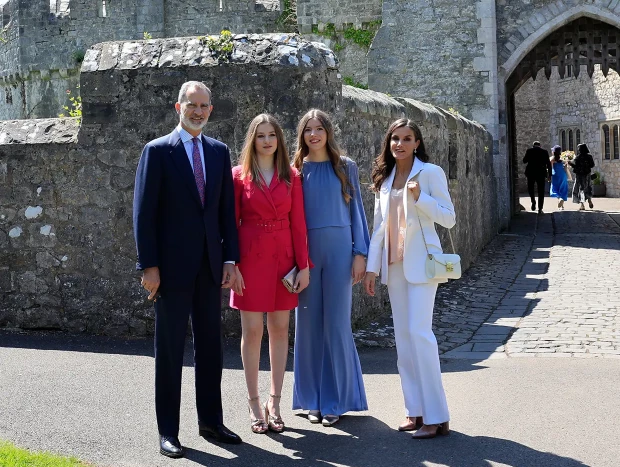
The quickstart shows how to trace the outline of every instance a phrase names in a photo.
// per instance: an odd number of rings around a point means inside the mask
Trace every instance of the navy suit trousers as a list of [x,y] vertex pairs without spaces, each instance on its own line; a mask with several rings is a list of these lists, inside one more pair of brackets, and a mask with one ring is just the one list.
[[160,289],[161,296],[155,304],[155,386],[156,412],[159,434],[167,436],[178,436],[181,398],[181,385],[185,343],[188,321],[191,317],[194,353],[196,403],[199,426],[207,425],[211,426],[223,423],[221,396],[221,385],[223,358],[221,331],[221,285],[214,282],[206,247],[201,267],[194,281],[183,288],[167,288],[163,282]]

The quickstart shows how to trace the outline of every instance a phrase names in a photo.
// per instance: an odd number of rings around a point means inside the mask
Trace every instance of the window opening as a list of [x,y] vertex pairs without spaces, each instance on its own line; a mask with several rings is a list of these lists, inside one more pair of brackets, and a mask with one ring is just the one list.
[[609,160],[610,158],[610,130],[608,125],[603,125],[602,129],[603,133],[604,145],[604,159]]
[[100,0],[99,7],[99,17],[103,17],[104,18],[108,16],[108,12],[109,0]]

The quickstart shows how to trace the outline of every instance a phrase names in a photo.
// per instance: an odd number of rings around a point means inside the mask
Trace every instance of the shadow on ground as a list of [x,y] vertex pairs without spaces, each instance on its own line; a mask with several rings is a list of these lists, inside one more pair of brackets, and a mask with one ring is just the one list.
[[207,466],[224,465],[234,467],[278,465],[311,466],[333,464],[351,467],[397,466],[405,464],[409,466],[425,466],[429,463],[447,466],[483,466],[493,462],[516,467],[555,467],[559,466],[570,467],[585,466],[581,461],[547,452],[543,452],[509,440],[484,436],[471,436],[453,430],[450,435],[432,440],[413,440],[409,433],[399,433],[381,421],[371,416],[342,417],[337,429],[346,435],[300,429],[289,429],[285,435],[269,435],[281,442],[283,448],[293,452],[294,461],[289,456],[276,454],[249,444],[229,449],[237,456],[233,459],[225,459],[196,450],[188,449],[187,458],[200,465]]

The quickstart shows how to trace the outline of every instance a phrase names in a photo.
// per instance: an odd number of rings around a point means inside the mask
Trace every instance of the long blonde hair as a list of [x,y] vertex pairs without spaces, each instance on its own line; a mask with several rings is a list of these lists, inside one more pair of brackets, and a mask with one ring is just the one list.
[[326,131],[327,137],[326,150],[333,169],[341,184],[342,195],[345,202],[349,203],[353,189],[346,175],[346,161],[341,157],[342,152],[335,140],[333,126],[327,113],[317,109],[311,109],[302,117],[298,125],[297,132],[297,148],[293,160],[293,166],[301,173],[303,165],[303,160],[309,153],[309,149],[304,139],[304,132],[309,120],[314,119],[318,120]]
[[281,127],[277,121],[272,115],[266,114],[260,114],[253,119],[250,123],[240,157],[240,164],[242,167],[241,178],[246,180],[255,181],[261,190],[264,188],[264,183],[260,173],[256,155],[255,144],[258,126],[265,123],[271,124],[275,131],[277,139],[277,149],[275,153],[275,166],[278,172],[278,179],[285,182],[289,187],[291,184],[291,172],[289,156],[284,136]]

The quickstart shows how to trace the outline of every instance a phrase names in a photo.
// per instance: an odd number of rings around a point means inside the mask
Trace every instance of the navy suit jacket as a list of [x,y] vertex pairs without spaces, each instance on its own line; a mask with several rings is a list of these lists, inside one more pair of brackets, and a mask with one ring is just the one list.
[[193,172],[178,131],[175,129],[172,133],[152,141],[145,146],[138,165],[135,183],[133,213],[134,233],[138,254],[137,269],[141,270],[150,267],[159,266],[162,289],[187,287],[193,285],[201,266],[206,247],[214,282],[220,286],[224,261],[239,261],[238,237],[235,218],[234,192],[229,149],[226,145],[212,138],[204,137],[203,144],[206,180],[204,209],[201,204]]
[[540,178],[545,177],[552,177],[552,168],[549,154],[545,149],[535,146],[534,147],[528,148],[522,162],[527,164],[525,171],[526,177]]

